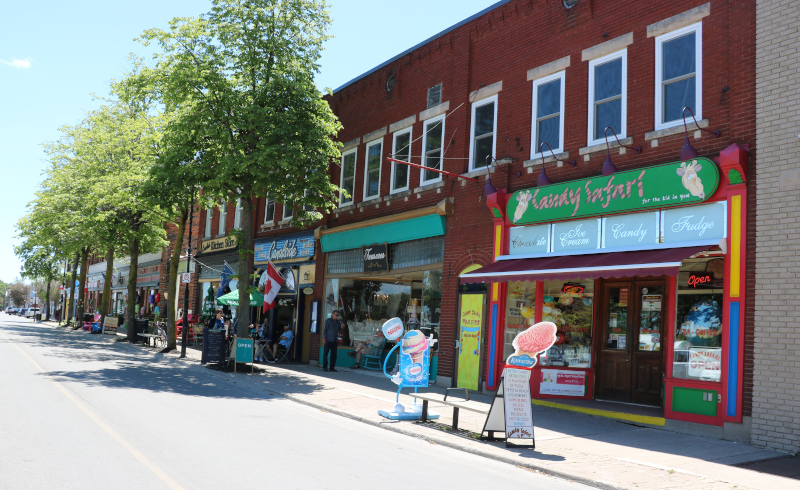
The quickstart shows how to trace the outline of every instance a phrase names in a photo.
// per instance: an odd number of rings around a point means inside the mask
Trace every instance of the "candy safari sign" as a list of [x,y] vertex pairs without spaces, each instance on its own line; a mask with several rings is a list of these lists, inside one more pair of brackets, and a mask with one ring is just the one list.
[[713,195],[719,184],[719,169],[715,163],[705,158],[699,158],[686,162],[678,162],[617,173],[603,177],[595,177],[517,191],[509,197],[506,213],[512,223],[519,225],[588,217],[625,212],[700,203],[705,201]]

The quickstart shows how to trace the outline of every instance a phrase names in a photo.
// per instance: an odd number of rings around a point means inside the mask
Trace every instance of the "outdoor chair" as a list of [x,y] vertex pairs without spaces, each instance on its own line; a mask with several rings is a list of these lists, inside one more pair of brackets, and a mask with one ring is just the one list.
[[198,341],[202,342],[203,340],[203,326],[201,325],[194,325],[192,326],[193,338],[190,340],[193,340],[195,346],[197,345]]
[[287,359],[293,345],[295,341],[294,337],[288,347],[283,346],[282,344],[278,344],[277,354],[275,358],[275,363],[279,363]]
[[382,360],[383,352],[386,340],[384,337],[378,346],[368,344],[369,350],[369,354],[362,354],[362,360],[361,367],[372,370],[382,370]]

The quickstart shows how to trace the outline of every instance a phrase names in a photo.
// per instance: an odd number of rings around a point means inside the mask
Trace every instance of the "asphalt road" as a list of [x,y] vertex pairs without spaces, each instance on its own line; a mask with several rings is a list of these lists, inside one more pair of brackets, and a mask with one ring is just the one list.
[[92,336],[64,331],[0,312],[0,488],[81,488],[276,488],[467,489],[523,488],[574,489],[587,487],[367,425],[236,384],[233,378],[224,380],[182,363],[169,363],[126,344],[114,344]]

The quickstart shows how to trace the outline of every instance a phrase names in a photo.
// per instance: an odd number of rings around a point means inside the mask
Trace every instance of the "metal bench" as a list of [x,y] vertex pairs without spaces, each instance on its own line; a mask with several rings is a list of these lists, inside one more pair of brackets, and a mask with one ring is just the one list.
[[158,347],[159,342],[164,346],[166,346],[166,339],[163,335],[149,334],[138,333],[137,336],[145,338],[149,347],[150,345],[150,340],[153,339],[153,347]]
[[[445,394],[435,393],[415,393],[410,395],[423,401],[421,422],[427,422],[428,404],[430,402],[440,403],[444,405],[453,407],[453,422],[452,426],[453,430],[457,430],[458,426],[459,410],[462,409],[486,415],[490,412],[491,405],[469,399],[469,394],[466,389],[460,388],[447,388]],[[452,399],[448,400],[448,392],[451,390],[461,390],[463,389],[465,393],[465,399]],[[493,431],[489,431],[489,438],[493,438]],[[480,437],[483,438],[483,433]]]

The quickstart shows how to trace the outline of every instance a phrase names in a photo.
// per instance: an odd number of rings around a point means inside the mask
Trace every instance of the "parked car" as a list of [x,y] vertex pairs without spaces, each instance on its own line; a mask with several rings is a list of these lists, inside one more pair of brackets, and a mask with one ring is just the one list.
[[27,308],[22,308],[18,310],[16,314],[19,316],[23,316],[24,317],[27,310]]
[[35,318],[35,315],[39,314],[40,310],[39,308],[29,308],[25,313],[25,317],[28,318]]

